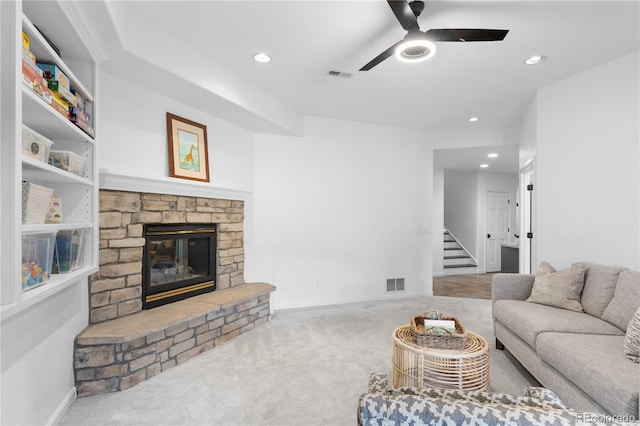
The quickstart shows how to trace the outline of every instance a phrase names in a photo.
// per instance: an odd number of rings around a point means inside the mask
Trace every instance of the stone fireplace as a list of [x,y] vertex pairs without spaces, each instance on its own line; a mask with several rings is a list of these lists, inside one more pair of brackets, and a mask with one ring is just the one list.
[[143,284],[143,259],[145,240],[143,236],[144,226],[151,224],[215,224],[217,228],[217,272],[216,289],[225,289],[244,282],[244,235],[243,231],[244,205],[243,201],[172,195],[106,190],[100,190],[100,231],[99,254],[100,271],[90,278],[90,323],[97,323],[129,315],[142,310]]
[[[276,287],[266,283],[246,283],[244,279],[244,201],[203,197],[184,195],[172,195],[124,190],[100,189],[99,271],[89,278],[89,327],[75,338],[74,365],[76,388],[79,397],[124,390],[192,358],[268,321],[270,312],[270,294]],[[201,276],[200,288],[184,297],[173,297],[174,285],[160,286],[159,293],[170,294],[161,306],[149,302],[149,289],[145,289],[145,281],[152,280],[152,274]],[[207,268],[189,256],[191,251],[208,252],[213,264]],[[178,233],[186,229],[206,231],[191,240]],[[153,263],[152,273],[144,274],[144,268]],[[165,231],[164,237],[157,234],[158,230]],[[149,250],[144,250],[153,247],[153,261]],[[165,276],[155,281],[162,284]],[[152,182],[156,188],[163,185]]]

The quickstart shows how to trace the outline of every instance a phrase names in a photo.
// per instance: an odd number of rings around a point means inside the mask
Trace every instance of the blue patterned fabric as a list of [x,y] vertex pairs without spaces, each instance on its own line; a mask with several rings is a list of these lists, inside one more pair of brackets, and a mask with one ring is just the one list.
[[554,393],[547,389],[530,387],[525,392],[525,396],[520,397],[492,392],[449,390],[430,388],[413,388],[403,387],[395,389],[388,389],[386,375],[382,373],[372,373],[369,382],[369,391],[360,397],[358,408],[358,424],[362,426],[437,425],[516,425],[520,426],[561,425],[571,426],[578,424],[587,425],[616,424],[603,420],[599,422],[601,416],[578,412],[567,408]]

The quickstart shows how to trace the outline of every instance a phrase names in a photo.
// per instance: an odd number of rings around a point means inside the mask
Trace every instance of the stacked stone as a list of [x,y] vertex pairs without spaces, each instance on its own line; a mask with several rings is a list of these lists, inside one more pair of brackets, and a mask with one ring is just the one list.
[[97,323],[125,316],[142,310],[142,269],[143,249],[145,241],[143,237],[143,225],[153,223],[217,223],[218,240],[217,245],[217,274],[216,289],[228,288],[244,282],[244,234],[243,230],[244,202],[240,201],[171,195],[105,190],[100,190],[99,222],[100,226],[99,245],[99,271],[90,278],[90,323]]
[[270,292],[274,289],[269,289],[267,293],[254,296],[249,299],[225,306],[219,306],[210,312],[164,329],[155,330],[144,336],[123,342],[117,338],[83,338],[81,334],[76,340],[74,356],[74,366],[77,395],[81,397],[124,390],[188,360],[268,321],[269,317]]

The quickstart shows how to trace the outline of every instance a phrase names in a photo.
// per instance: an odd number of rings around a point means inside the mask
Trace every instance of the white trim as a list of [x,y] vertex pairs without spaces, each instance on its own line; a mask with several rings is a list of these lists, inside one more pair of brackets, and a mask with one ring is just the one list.
[[47,423],[47,425],[57,425],[61,418],[68,410],[73,402],[75,401],[77,393],[76,392],[76,387],[74,386],[68,393],[61,403],[57,409],[53,414]]
[[274,305],[274,315],[277,315],[278,311],[294,309],[299,309],[320,308],[324,307],[363,303],[389,301],[400,301],[406,299],[410,299],[412,300],[418,297],[434,296],[427,291],[423,291],[408,293],[403,292],[405,291],[399,291],[395,296],[388,295],[376,297],[365,297],[346,300],[336,300],[324,302],[320,305],[312,304],[314,305],[309,304],[297,305],[290,303],[286,303],[277,306],[275,299],[271,299]]
[[216,187],[208,183],[187,180],[168,177],[152,177],[141,175],[132,174],[128,172],[100,168],[99,173],[99,188],[104,189],[163,194],[173,194],[177,195],[245,201],[251,198],[253,192],[245,190]]
[[62,9],[68,20],[66,24],[71,25],[77,34],[80,35],[80,39],[84,44],[92,58],[96,62],[105,62],[111,58],[107,47],[99,32],[95,27],[85,6],[82,2],[74,2],[58,1],[58,5]]

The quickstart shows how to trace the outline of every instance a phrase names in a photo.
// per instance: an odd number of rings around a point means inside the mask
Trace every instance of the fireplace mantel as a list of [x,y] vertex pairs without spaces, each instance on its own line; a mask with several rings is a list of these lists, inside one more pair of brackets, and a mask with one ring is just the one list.
[[151,177],[143,175],[138,175],[126,172],[110,169],[99,169],[99,188],[104,189],[124,191],[179,195],[188,196],[213,198],[233,200],[247,201],[253,193],[250,191],[218,187],[208,183],[168,177]]

